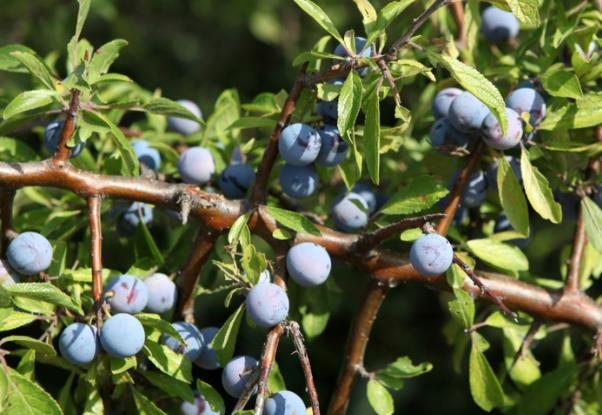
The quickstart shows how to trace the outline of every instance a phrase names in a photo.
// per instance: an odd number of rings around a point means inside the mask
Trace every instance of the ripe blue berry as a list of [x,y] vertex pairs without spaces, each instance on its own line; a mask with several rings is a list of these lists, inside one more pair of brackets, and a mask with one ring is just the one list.
[[498,150],[506,150],[514,147],[519,144],[523,135],[522,121],[518,113],[510,108],[506,108],[506,112],[508,121],[505,135],[502,135],[501,127],[497,118],[491,113],[484,119],[481,130],[482,132],[482,138],[488,146]]
[[158,150],[150,146],[148,142],[144,140],[133,140],[131,144],[136,156],[140,162],[149,168],[153,170],[158,170],[161,164],[161,158],[160,154]]
[[282,131],[279,141],[279,151],[282,158],[289,164],[295,166],[304,166],[309,164],[316,160],[320,151],[321,145],[321,138],[319,133],[315,129],[308,125],[300,123],[296,123],[288,126]]
[[381,204],[379,198],[381,198],[381,195],[377,193],[374,187],[369,184],[362,182],[355,184],[351,191],[356,194],[357,194],[365,201],[368,208],[368,213],[370,214],[374,212],[379,208]]
[[433,147],[451,146],[458,147],[466,147],[469,143],[469,136],[465,133],[459,131],[451,124],[447,118],[439,118],[432,126],[430,132],[430,140]]
[[210,344],[219,330],[219,328],[215,327],[207,327],[200,330],[204,340],[205,345],[205,349],[199,357],[195,362],[197,365],[203,369],[210,370],[214,370],[219,368],[220,366],[216,353],[210,346]]
[[321,148],[317,159],[317,163],[327,167],[332,167],[341,163],[344,159],[348,151],[349,146],[340,135],[337,127],[333,125],[326,125],[320,130],[318,130],[321,137]]
[[437,234],[428,234],[421,237],[414,242],[410,251],[410,261],[412,265],[418,272],[427,277],[436,276],[442,274],[451,266],[453,258],[453,250],[451,245],[447,239]]
[[141,350],[144,344],[145,338],[145,333],[142,324],[133,316],[129,314],[119,313],[106,320],[100,331],[100,342],[105,351],[112,356],[123,358],[133,356]]
[[[50,154],[54,154],[57,150],[58,146],[60,142],[64,121],[58,120],[49,124],[46,128],[44,135],[44,143],[47,150]],[[71,149],[70,158],[76,157],[82,152],[84,147],[84,143],[80,143]]]
[[288,316],[289,306],[289,300],[285,291],[279,286],[275,284],[267,282],[258,284],[253,287],[248,294],[245,302],[246,310],[251,320],[260,327],[266,328],[275,326],[284,320]]
[[290,391],[279,391],[271,396],[265,403],[265,415],[305,415],[306,409],[304,402],[298,395]]
[[205,346],[205,341],[202,334],[196,326],[187,322],[176,322],[171,324],[181,336],[186,343],[187,344],[182,344],[176,339],[170,336],[165,335],[163,339],[164,344],[173,350],[184,355],[193,361],[200,357],[204,350]]
[[494,6],[490,6],[483,11],[481,17],[481,31],[487,40],[492,43],[499,43],[504,42],[511,38],[515,38],[518,34],[520,28],[519,23],[515,16],[511,13],[500,9]]
[[177,165],[178,169],[183,180],[188,183],[200,185],[208,183],[215,170],[215,166],[212,154],[206,149],[202,147],[191,147],[180,155]]
[[11,285],[19,282],[20,280],[19,275],[14,272],[11,268],[7,260],[0,259],[0,285]]
[[487,181],[485,176],[481,170],[478,170],[471,175],[462,195],[461,202],[462,206],[469,208],[475,208],[481,205],[486,198],[487,194]]
[[210,406],[207,400],[200,394],[197,391],[195,394],[195,399],[193,403],[187,402],[185,401],[181,403],[180,408],[180,415],[224,415],[219,412],[213,411]]
[[[200,130],[201,125],[195,121],[189,119],[178,117],[172,116],[168,116],[168,126],[171,130],[183,135],[190,135]],[[201,111],[197,105],[193,102],[188,100],[178,100],[177,103],[178,103],[187,109],[193,114],[200,118],[202,117]]]
[[308,242],[303,242],[292,247],[287,254],[286,263],[288,273],[297,283],[304,287],[313,287],[324,283],[328,277],[331,270],[331,259],[327,251],[321,246],[317,244]]
[[248,381],[253,370],[258,364],[257,360],[249,356],[243,356],[234,357],[230,362],[227,363],[222,372],[222,376],[221,378],[224,389],[230,396],[237,398],[241,395],[247,382]]
[[33,275],[47,270],[50,265],[52,260],[53,250],[48,240],[41,234],[34,232],[23,232],[10,242],[7,251],[7,258],[10,265],[17,272],[24,275]]
[[61,334],[59,340],[59,349],[62,356],[71,363],[78,365],[84,365],[94,360],[99,350],[99,345],[96,330],[96,328],[90,325],[81,323],[72,323],[65,328]]
[[218,180],[218,184],[224,195],[226,197],[230,199],[240,199],[244,197],[249,189],[253,184],[255,180],[255,172],[252,166],[245,164],[231,164],[223,170]]
[[143,280],[148,292],[148,301],[146,306],[146,310],[155,313],[164,313],[171,309],[174,305],[176,300],[177,294],[176,286],[172,280],[167,275],[160,273],[155,273]]
[[310,196],[316,189],[318,181],[318,176],[314,167],[310,165],[308,166],[296,166],[285,164],[280,170],[279,179],[283,192],[293,198],[304,198]]
[[365,226],[368,221],[368,212],[369,210],[367,202],[357,193],[350,192],[335,203],[332,209],[333,218],[337,229],[347,232],[353,232]]
[[335,100],[329,101],[320,100],[317,105],[316,109],[316,113],[324,118],[326,122],[336,122],[338,118],[338,99],[333,99]]
[[529,121],[532,126],[537,126],[542,122],[546,114],[546,104],[544,99],[535,89],[527,87],[517,88],[508,95],[506,99],[506,106],[516,111],[519,115],[525,112],[529,114]]
[[480,129],[484,119],[489,113],[489,109],[479,100],[475,96],[468,92],[463,92],[454,99],[450,105],[448,118],[452,125],[458,130],[462,132],[472,132]]
[[123,236],[131,236],[135,231],[141,221],[146,225],[149,225],[152,221],[154,216],[153,207],[147,204],[139,202],[133,202],[128,208],[120,217],[117,225],[119,234]]
[[438,119],[444,118],[448,116],[450,106],[452,102],[458,95],[462,94],[462,90],[458,88],[445,88],[437,93],[433,101],[432,106],[432,112],[435,118]]
[[112,311],[120,313],[127,313],[132,314],[140,312],[146,307],[148,300],[148,292],[147,287],[143,281],[131,275],[124,274],[110,280],[105,288],[105,293],[109,299],[107,301],[110,305]]

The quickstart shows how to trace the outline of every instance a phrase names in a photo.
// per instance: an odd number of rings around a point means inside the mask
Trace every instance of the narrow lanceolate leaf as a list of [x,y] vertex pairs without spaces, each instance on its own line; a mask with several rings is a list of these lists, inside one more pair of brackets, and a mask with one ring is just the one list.
[[518,247],[491,239],[475,239],[467,242],[467,246],[474,255],[489,264],[501,269],[511,271],[526,271],[529,267],[528,259]]
[[225,414],[226,412],[224,401],[220,395],[212,386],[205,382],[197,378],[196,385],[197,389],[205,399],[208,403],[211,409],[214,413]]
[[211,343],[211,347],[215,350],[219,362],[223,368],[233,356],[237,336],[244,313],[244,306],[242,303],[237,310],[233,313],[219,330]]
[[379,184],[380,178],[380,104],[378,96],[379,86],[377,86],[367,98],[366,111],[363,142],[365,158],[370,177],[375,184]]
[[133,395],[135,404],[139,414],[146,415],[166,415],[165,412],[160,409],[151,401],[145,396],[134,388],[132,388]]
[[3,412],[4,415],[61,415],[62,411],[57,402],[44,390],[39,386],[22,375],[12,368],[8,367],[7,377],[8,377],[7,407]]
[[589,241],[598,252],[602,253],[602,209],[588,197],[585,197],[581,202],[581,207],[585,223],[586,231]]
[[453,291],[456,299],[448,303],[448,306],[453,318],[461,324],[462,324],[465,329],[470,329],[474,323],[475,307],[473,298],[466,292],[460,289],[454,289]]
[[192,363],[187,357],[174,351],[168,347],[148,339],[147,339],[143,348],[143,352],[154,365],[160,370],[166,374],[177,379],[187,383],[191,383],[193,379],[192,376]]
[[469,376],[470,390],[475,403],[485,411],[491,411],[492,409],[501,407],[504,403],[504,393],[498,379],[497,378],[485,356],[474,344],[471,349],[469,363]]
[[250,211],[239,217],[237,219],[232,226],[229,231],[228,236],[228,242],[231,246],[237,244],[241,233],[243,229],[246,225],[250,217],[251,213]]
[[99,80],[100,76],[106,74],[112,64],[117,58],[119,56],[119,52],[122,47],[126,46],[128,42],[122,39],[115,39],[103,45],[95,51],[87,67],[87,79],[92,84]]
[[527,149],[523,149],[521,156],[521,172],[523,179],[524,188],[529,202],[536,212],[543,218],[549,220],[554,223],[560,223],[562,219],[562,211],[561,207],[554,199],[552,191],[546,177],[534,166],[530,162]]
[[368,380],[367,389],[367,395],[369,403],[377,415],[392,415],[394,412],[394,402],[392,396],[382,383],[374,379]]
[[0,48],[0,70],[5,71],[21,73],[25,73],[29,72],[27,68],[23,67],[22,63],[14,56],[11,54],[17,51],[26,53],[35,54],[35,51],[23,45],[16,44],[7,45]]
[[541,81],[543,86],[548,93],[553,96],[577,99],[581,98],[583,95],[579,79],[574,73],[569,71],[561,64],[550,66],[541,76]]
[[83,27],[88,15],[90,7],[91,0],[78,0],[79,6],[74,37],[76,40],[80,37]]
[[395,18],[405,10],[408,6],[414,2],[414,0],[403,0],[399,1],[392,1],[385,6],[379,11],[377,21],[371,25],[371,29],[367,30],[368,34],[366,45],[370,45],[373,42],[380,36],[384,34],[387,28]]
[[44,63],[39,57],[32,53],[20,51],[11,52],[11,56],[15,58],[35,77],[46,87],[51,90],[54,89],[55,83],[55,78],[51,74],[49,70]]
[[42,341],[27,336],[19,335],[13,335],[2,338],[3,343],[12,342],[31,350],[35,350],[37,352],[41,355],[46,356],[56,356],[56,352],[52,345]]
[[370,33],[372,27],[377,18],[377,13],[374,7],[369,0],[353,0],[356,6],[362,15],[362,19],[363,23],[366,33]]
[[555,105],[548,108],[546,117],[540,126],[541,130],[564,130],[586,128],[598,125],[602,123],[602,93],[597,92],[593,93],[585,94],[582,98],[576,99],[574,103],[570,103],[562,106]]
[[199,122],[199,123],[203,121],[179,103],[169,99],[161,97],[157,97],[153,98],[144,104],[142,108],[146,111],[157,114],[170,115],[184,118]]
[[507,124],[506,106],[503,98],[498,89],[489,80],[473,67],[469,66],[458,60],[449,56],[428,51],[428,56],[432,61],[441,63],[450,73],[459,84],[485,104],[500,122],[504,134]]
[[317,236],[321,235],[319,229],[306,217],[299,213],[271,206],[266,207],[266,209],[269,214],[279,223],[284,226],[297,232],[306,233]]
[[407,185],[403,187],[401,191],[392,196],[381,210],[381,214],[394,215],[404,215],[419,212],[430,208],[439,200],[448,194],[449,190],[438,182],[431,176],[419,176]]
[[73,303],[70,297],[55,286],[50,283],[20,283],[3,287],[10,292],[13,297],[23,297],[47,302],[53,304],[66,307],[75,311],[79,311],[78,307]]
[[352,129],[359,113],[362,99],[362,83],[360,78],[354,71],[350,71],[341,89],[338,101],[338,115],[337,126],[341,136],[344,136],[348,130]]
[[527,237],[529,234],[529,215],[528,206],[521,186],[513,170],[505,157],[500,157],[499,162],[497,180],[499,196],[502,207],[507,216],[510,223],[517,231]]
[[339,43],[343,44],[343,40],[340,34],[332,21],[324,11],[320,7],[310,0],[294,0],[297,5],[305,12],[316,21],[319,25],[336,39]]
[[138,372],[145,377],[153,385],[167,393],[170,397],[179,398],[186,401],[191,402],[194,400],[192,389],[188,384],[162,373],[147,370]]
[[527,25],[532,26],[537,26],[541,24],[541,20],[539,12],[539,0],[505,0],[514,15],[518,20]]
[[37,90],[25,91],[18,95],[4,108],[3,115],[3,119],[8,119],[18,114],[48,105],[52,103],[56,97],[56,93],[55,91],[43,89],[44,90]]

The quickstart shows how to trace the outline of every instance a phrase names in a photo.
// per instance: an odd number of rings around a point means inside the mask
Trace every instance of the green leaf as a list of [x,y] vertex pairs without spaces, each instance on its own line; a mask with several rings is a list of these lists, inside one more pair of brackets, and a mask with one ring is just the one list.
[[37,384],[31,381],[12,368],[8,367],[8,391],[7,396],[8,406],[3,413],[5,415],[62,415],[62,411],[57,402],[45,391]]
[[15,44],[12,44],[0,47],[0,70],[11,72],[21,73],[25,73],[29,72],[21,63],[12,53],[17,51],[22,52],[33,54],[35,55],[35,51],[23,45]]
[[541,24],[541,20],[539,10],[539,0],[505,0],[512,12],[515,17],[521,22],[527,25],[532,26],[537,26]]
[[392,397],[386,388],[378,381],[374,379],[370,379],[367,384],[367,394],[368,400],[371,406],[375,412],[379,415],[392,415],[394,412],[394,402]]
[[146,111],[156,114],[175,116],[192,120],[201,124],[202,120],[179,103],[163,97],[155,97],[144,104],[142,108]]
[[575,364],[565,364],[552,371],[545,374],[539,379],[527,387],[518,405],[517,415],[544,415],[550,413],[554,408],[561,397],[570,393],[570,387],[574,382],[578,369]]
[[31,381],[35,381],[35,363],[36,349],[30,349],[25,352],[19,362],[16,370],[29,380]]
[[129,356],[131,357],[123,358],[111,357],[110,362],[111,374],[116,375],[125,372],[128,370],[137,366],[137,360],[135,356]]
[[242,117],[233,122],[228,128],[229,130],[238,129],[266,128],[273,129],[276,125],[277,121],[273,119],[269,118],[257,117]]
[[602,253],[602,209],[588,197],[585,197],[581,202],[581,206],[588,240],[591,244],[598,252]]
[[365,158],[369,174],[373,182],[378,185],[380,181],[380,108],[378,94],[380,89],[379,84],[373,90],[371,94],[366,98],[365,121],[363,142]]
[[162,410],[158,408],[155,404],[134,388],[131,388],[133,395],[135,404],[139,415],[167,415]]
[[386,215],[406,215],[422,211],[430,208],[439,200],[449,193],[448,189],[439,183],[431,176],[419,176],[390,198],[380,212]]
[[137,313],[136,317],[140,322],[143,326],[152,328],[156,329],[163,334],[170,336],[182,343],[185,342],[180,333],[172,326],[170,322],[161,318],[158,314],[146,313]]
[[286,384],[283,376],[280,370],[278,363],[275,360],[273,365],[268,378],[268,388],[272,393],[284,390],[286,390]]
[[243,215],[239,216],[231,227],[228,234],[228,242],[230,245],[234,245],[238,244],[238,240],[243,229],[246,225],[250,217],[251,212],[247,212]]
[[173,378],[173,377],[164,374],[146,370],[138,372],[143,375],[146,379],[156,387],[164,391],[171,397],[176,397],[186,401],[191,402],[195,399],[191,388],[187,383]]
[[271,206],[267,206],[266,209],[269,215],[275,220],[283,226],[299,233],[306,233],[311,235],[320,236],[321,234],[318,228],[307,218],[300,213],[287,210]]
[[224,401],[220,395],[212,386],[205,382],[197,378],[196,385],[197,389],[209,404],[212,411],[224,415],[226,411]]
[[157,343],[147,338],[143,350],[143,352],[156,367],[163,372],[183,382],[192,383],[192,364],[190,360],[183,355],[175,352],[168,347]]
[[369,0],[353,0],[356,6],[362,15],[362,19],[363,23],[366,33],[369,33],[374,23],[378,18],[376,10]]
[[541,75],[541,82],[545,89],[550,95],[558,97],[574,98],[575,99],[581,98],[583,94],[579,80],[579,78],[573,73],[564,68],[563,64],[558,64],[550,67]]
[[82,30],[90,9],[91,0],[78,0],[79,5],[77,18],[76,23],[76,27],[74,37],[77,41],[81,35]]
[[301,317],[301,325],[307,338],[310,339],[317,337],[326,329],[330,316],[330,303],[327,285],[323,284],[316,287],[306,288],[298,290],[299,294],[298,306]]
[[216,353],[219,363],[223,368],[233,356],[236,340],[244,312],[244,304],[241,304],[238,308],[228,319],[216,334],[210,345],[211,347]]
[[3,118],[8,119],[18,114],[31,110],[49,105],[54,101],[57,95],[55,91],[43,89],[41,90],[34,90],[22,92],[13,99],[3,110]]
[[18,311],[15,311],[11,308],[4,308],[0,314],[0,332],[12,330],[19,327],[29,324],[34,321],[37,320],[37,316],[31,314]]
[[3,287],[12,294],[13,297],[23,297],[47,302],[68,308],[73,311],[80,312],[79,308],[72,302],[71,298],[64,293],[58,288],[50,283],[20,283]]
[[379,11],[377,20],[370,30],[367,30],[368,34],[366,45],[370,45],[372,43],[379,37],[384,34],[387,28],[396,17],[400,14],[410,5],[415,1],[413,0],[402,0],[400,1],[393,1],[387,4]]
[[456,299],[448,303],[448,306],[453,318],[457,321],[462,324],[465,329],[469,329],[473,326],[475,313],[475,307],[473,298],[468,293],[461,289],[454,288],[453,291]]
[[348,130],[354,129],[353,128],[360,110],[362,95],[362,83],[360,78],[354,71],[350,71],[341,89],[338,101],[338,114],[337,125],[340,135],[344,136]]
[[[330,53],[324,52],[315,51],[307,51],[303,52],[296,56],[293,62],[292,66],[298,66],[306,62],[311,62],[323,59],[332,59],[341,61],[346,59],[341,56]],[[328,35],[327,37],[329,40],[330,38]]]
[[103,45],[95,51],[87,67],[87,79],[92,84],[99,80],[101,76],[107,73],[110,67],[119,55],[120,49],[128,44],[128,42],[122,39],[115,39]]
[[488,412],[494,408],[498,408],[504,406],[504,393],[498,379],[497,378],[485,356],[481,351],[479,351],[477,346],[473,344],[470,354],[469,365],[469,375],[470,391],[475,402],[479,407]]
[[326,14],[320,7],[310,0],[294,0],[297,5],[306,13],[316,21],[319,25],[336,39],[339,43],[343,44],[343,40],[341,36],[331,20]]
[[486,105],[499,121],[502,128],[502,135],[504,135],[506,130],[507,122],[506,106],[503,98],[498,89],[489,80],[473,67],[469,66],[458,60],[447,55],[436,53],[432,51],[427,51],[429,57],[432,61],[441,63],[450,73],[453,78],[465,89],[479,99],[482,103]]
[[54,90],[56,80],[51,74],[49,70],[41,59],[33,53],[21,51],[15,51],[10,54],[16,59],[35,77],[45,86],[50,90]]
[[504,270],[513,271],[525,271],[529,269],[529,263],[527,257],[518,247],[494,240],[490,239],[475,239],[467,242],[467,246],[474,255],[491,265]]
[[140,220],[136,229],[136,252],[141,257],[145,257],[140,253],[149,253],[153,259],[156,265],[160,266],[165,262],[164,258],[148,228],[144,221]]
[[432,370],[433,366],[430,362],[426,362],[416,365],[414,365],[410,358],[406,356],[398,358],[392,363],[380,370],[376,374],[377,378],[390,380],[391,379],[405,379],[419,376]]
[[0,137],[0,153],[2,154],[6,153],[10,159],[9,161],[15,161],[19,162],[34,161],[40,158],[35,151],[31,147],[21,140],[7,137]]
[[12,342],[20,345],[28,349],[34,350],[40,354],[44,356],[56,356],[56,352],[52,345],[30,337],[21,335],[13,335],[4,338],[1,340],[3,344],[5,343]]
[[502,207],[511,225],[519,232],[526,237],[530,233],[529,222],[529,213],[527,203],[521,186],[515,174],[508,161],[504,156],[499,159],[497,178],[499,196]]
[[553,194],[547,179],[537,168],[531,164],[527,150],[523,148],[521,156],[521,171],[524,186],[527,197],[531,205],[538,214],[543,218],[549,220],[554,223],[560,223],[562,219],[562,210],[560,204],[554,200]]
[[574,103],[570,103],[562,106],[558,105],[551,105],[548,109],[546,117],[540,126],[541,130],[564,130],[586,128],[595,126],[602,123],[602,93],[589,93],[578,99]]

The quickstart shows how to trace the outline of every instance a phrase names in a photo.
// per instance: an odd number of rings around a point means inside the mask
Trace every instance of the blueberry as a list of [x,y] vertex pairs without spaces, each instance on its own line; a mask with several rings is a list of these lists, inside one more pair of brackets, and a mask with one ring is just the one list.
[[321,145],[321,138],[319,133],[315,129],[308,125],[300,123],[294,123],[286,127],[282,132],[278,143],[280,156],[289,164],[295,166],[304,166],[309,164],[316,160],[320,151]]
[[310,196],[316,189],[318,181],[318,176],[314,167],[310,165],[308,166],[296,166],[285,164],[280,170],[279,179],[282,189],[289,197],[296,198],[304,198]]
[[141,221],[146,225],[149,225],[152,221],[154,216],[153,207],[147,204],[139,202],[133,202],[128,208],[120,217],[118,221],[118,231],[121,236],[131,236],[135,231]]
[[185,345],[181,343],[176,339],[170,336],[165,335],[163,339],[164,344],[171,349],[188,357],[191,361],[195,361],[203,353],[205,346],[205,341],[199,329],[193,324],[186,322],[176,322],[171,324],[181,336],[186,343]]
[[11,285],[19,282],[20,280],[19,275],[14,272],[10,266],[7,260],[0,259],[0,285]]
[[133,316],[129,314],[119,313],[106,320],[100,331],[100,342],[105,351],[112,356],[123,358],[133,356],[141,350],[144,344],[145,338],[145,333],[142,324]]
[[444,118],[448,116],[449,110],[452,102],[456,97],[464,92],[464,91],[458,88],[445,88],[437,93],[433,101],[432,106],[432,112],[435,118],[438,119]]
[[327,167],[332,167],[341,163],[344,159],[349,149],[349,146],[340,135],[337,126],[326,124],[319,132],[321,139],[321,148],[317,159],[317,163]]
[[[49,124],[46,128],[44,134],[44,143],[47,150],[50,154],[54,154],[57,150],[61,138],[64,121],[58,120]],[[80,143],[71,149],[70,158],[76,157],[82,152],[84,147],[84,143]]]
[[208,402],[202,395],[197,392],[195,395],[195,399],[193,403],[187,402],[185,401],[181,403],[180,408],[180,415],[223,415],[218,412],[212,410]]
[[252,166],[245,164],[231,164],[223,170],[218,180],[218,184],[224,195],[226,197],[230,199],[240,199],[244,197],[249,189],[253,184],[255,180],[255,172]]
[[202,147],[191,147],[180,155],[177,165],[178,169],[183,180],[188,183],[200,185],[208,183],[215,170],[215,166],[213,158],[209,150]]
[[176,300],[177,294],[176,286],[172,280],[167,275],[160,273],[155,273],[143,280],[148,292],[148,301],[146,306],[146,310],[155,313],[164,313],[171,309],[174,305]]
[[140,162],[149,168],[153,170],[158,170],[161,164],[161,157],[158,149],[152,148],[148,142],[144,140],[133,140],[131,144],[136,156]]
[[247,382],[248,381],[253,370],[258,364],[257,360],[249,356],[243,356],[245,355],[235,357],[229,362],[226,365],[223,370],[221,379],[223,387],[230,396],[237,398],[241,395]]
[[481,17],[481,31],[487,40],[492,43],[501,43],[517,36],[520,28],[519,23],[515,16],[511,13],[498,8],[494,6],[490,6],[483,11]]
[[210,370],[214,370],[219,368],[220,366],[216,353],[210,346],[210,344],[219,330],[219,328],[215,327],[207,327],[200,330],[204,340],[205,348],[201,355],[196,359],[195,363],[203,369]]
[[288,316],[289,306],[289,300],[285,291],[279,285],[268,282],[258,284],[253,287],[248,294],[245,302],[246,310],[251,320],[260,327],[268,328],[276,325],[283,321]]
[[447,118],[439,118],[432,126],[430,132],[430,138],[431,144],[435,147],[449,146],[460,147],[466,147],[469,143],[469,136],[465,133],[459,131],[451,124]]
[[[497,177],[499,164],[499,160],[495,160],[492,164],[490,164],[487,170],[486,177],[488,183],[493,185],[494,188],[497,188]],[[517,157],[511,156],[505,156],[506,160],[509,162],[510,166],[519,182],[522,182],[522,174],[520,165],[520,161]]]
[[410,251],[410,261],[413,267],[421,274],[427,277],[437,276],[445,272],[451,266],[453,258],[453,250],[451,245],[447,239],[437,234],[428,234],[421,237],[414,242]]
[[365,226],[368,221],[368,204],[359,194],[350,192],[335,203],[332,209],[333,218],[337,229],[347,232],[353,232]]
[[316,113],[324,118],[326,122],[335,122],[338,118],[338,99],[330,101],[326,101],[320,100],[317,105],[316,109]]
[[306,408],[302,399],[296,394],[290,391],[279,391],[271,396],[265,403],[264,415],[306,415]]
[[71,363],[78,365],[84,365],[92,362],[98,353],[99,349],[99,344],[97,336],[96,328],[90,325],[81,323],[72,323],[65,328],[61,334],[59,340],[59,349],[62,356]]
[[486,198],[487,194],[487,181],[483,171],[479,170],[470,176],[462,195],[461,202],[462,206],[469,208],[475,208],[481,205]]
[[25,275],[33,275],[47,270],[51,263],[53,254],[53,250],[48,240],[41,234],[34,232],[23,232],[10,242],[7,251],[7,258],[10,265],[16,272]]
[[351,191],[356,194],[357,194],[365,201],[368,208],[368,213],[372,213],[376,211],[380,207],[381,203],[379,201],[380,194],[377,193],[374,187],[366,183],[361,182],[356,184],[355,184]]
[[479,130],[485,118],[489,113],[489,109],[479,100],[475,96],[468,92],[463,92],[454,99],[450,105],[448,118],[452,125],[458,130],[462,132],[471,132]]
[[107,301],[110,305],[112,311],[120,313],[127,313],[132,314],[140,312],[146,307],[148,301],[149,295],[147,287],[143,281],[131,275],[124,274],[110,280],[105,288],[105,294],[112,292]]
[[506,112],[508,120],[505,136],[502,136],[501,127],[497,118],[491,113],[484,119],[481,129],[482,133],[482,138],[488,146],[498,150],[506,150],[514,147],[519,144],[523,135],[522,121],[519,114],[510,108],[506,108]]
[[290,276],[299,284],[304,287],[313,287],[324,283],[328,277],[331,270],[331,258],[327,251],[321,246],[317,244],[308,242],[304,242],[296,245],[291,248],[287,254],[286,263],[287,270]]
[[508,95],[506,99],[506,105],[518,113],[519,115],[525,112],[529,114],[529,122],[534,127],[540,124],[546,115],[546,104],[544,99],[535,89],[527,87],[517,88]]
[[[201,125],[195,121],[185,118],[177,117],[173,116],[169,116],[167,121],[170,129],[180,134],[185,135],[190,135],[200,130]],[[194,102],[187,100],[178,100],[177,102],[182,106],[189,110],[191,113],[200,118],[202,117],[202,113],[198,106]]]

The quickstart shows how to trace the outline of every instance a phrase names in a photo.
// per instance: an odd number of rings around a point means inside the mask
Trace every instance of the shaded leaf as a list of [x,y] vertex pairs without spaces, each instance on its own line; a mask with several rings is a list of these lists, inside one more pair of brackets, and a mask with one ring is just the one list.
[[562,210],[560,204],[554,200],[553,194],[547,179],[536,167],[532,165],[529,159],[527,150],[523,149],[521,155],[521,171],[524,186],[527,197],[531,205],[538,214],[543,218],[549,220],[554,223],[560,223],[562,219]]

